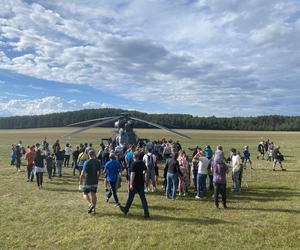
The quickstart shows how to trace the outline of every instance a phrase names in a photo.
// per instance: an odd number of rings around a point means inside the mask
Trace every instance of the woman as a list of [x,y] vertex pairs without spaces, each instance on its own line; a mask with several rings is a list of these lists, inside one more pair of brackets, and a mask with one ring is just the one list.
[[38,188],[40,189],[42,188],[43,180],[43,173],[45,172],[44,163],[44,158],[46,158],[42,154],[40,149],[39,148],[36,152],[34,162],[35,167],[35,171],[37,183]]
[[175,200],[176,198],[177,185],[178,179],[178,175],[182,175],[179,168],[179,163],[177,159],[178,157],[178,152],[174,153],[171,159],[167,160],[165,168],[167,173],[167,183],[166,194],[166,198],[169,198],[171,194],[171,188],[173,189],[172,192],[172,199]]
[[185,152],[182,150],[180,150],[179,153],[178,159],[180,172],[183,174],[179,177],[179,196],[181,196],[183,194],[184,197],[186,194],[188,183],[188,163]]
[[69,167],[69,163],[71,154],[72,149],[71,151],[71,147],[69,143],[67,143],[65,147],[64,160],[64,167]]

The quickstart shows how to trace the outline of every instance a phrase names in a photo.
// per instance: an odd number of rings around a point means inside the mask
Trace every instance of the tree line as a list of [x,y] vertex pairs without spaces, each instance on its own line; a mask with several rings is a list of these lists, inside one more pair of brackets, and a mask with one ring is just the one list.
[[[123,112],[127,112],[132,116],[159,124],[169,128],[180,129],[198,129],[221,130],[242,130],[265,131],[300,131],[300,116],[286,116],[272,115],[268,116],[246,117],[219,118],[214,116],[208,117],[200,117],[187,114],[149,114],[136,111],[128,111],[119,109],[105,108],[103,109],[92,109],[49,114],[45,115],[25,116],[4,117],[0,118],[0,129],[16,129],[35,128],[58,127],[62,127],[67,125],[85,120],[114,116],[118,116]],[[136,128],[148,128],[152,126],[138,122],[133,126]],[[113,122],[104,125],[103,127],[113,127]],[[89,125],[88,123],[83,126]]]

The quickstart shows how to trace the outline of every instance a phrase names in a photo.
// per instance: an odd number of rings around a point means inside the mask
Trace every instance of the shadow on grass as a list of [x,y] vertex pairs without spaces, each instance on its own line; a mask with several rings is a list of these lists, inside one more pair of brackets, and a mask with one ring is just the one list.
[[[169,207],[158,205],[150,205],[150,209],[161,210],[167,210],[174,211],[174,207]],[[142,205],[140,204],[132,204],[131,207],[136,207],[142,209]],[[176,210],[180,210],[183,211],[188,209],[177,207],[176,206]]]
[[200,218],[176,217],[168,216],[165,215],[151,214],[149,219],[145,219],[143,216],[142,211],[144,210],[141,210],[141,214],[134,214],[136,213],[131,214],[130,212],[126,215],[125,215],[120,212],[121,213],[105,214],[97,213],[93,216],[102,218],[106,216],[112,216],[116,217],[130,220],[145,221],[145,222],[152,221],[160,221],[158,222],[170,221],[183,223],[190,224],[202,224],[207,225],[228,224],[232,224],[234,223],[230,222],[224,220],[213,218],[204,217]]
[[287,200],[292,197],[300,197],[300,193],[293,189],[280,187],[276,187],[272,188],[268,188],[250,189],[249,190],[245,189],[245,190],[238,194],[235,194],[229,193],[228,197],[232,200],[240,200],[253,201],[268,202],[279,201],[283,201]]
[[74,188],[74,189],[59,188],[55,188],[49,187],[48,186],[44,188],[44,190],[58,192],[73,192],[75,193],[78,192],[76,193],[80,192]]
[[233,208],[229,208],[229,210],[236,210],[249,211],[253,211],[270,212],[279,212],[295,214],[300,214],[300,210],[293,209],[289,209],[273,208],[237,208],[231,207]]

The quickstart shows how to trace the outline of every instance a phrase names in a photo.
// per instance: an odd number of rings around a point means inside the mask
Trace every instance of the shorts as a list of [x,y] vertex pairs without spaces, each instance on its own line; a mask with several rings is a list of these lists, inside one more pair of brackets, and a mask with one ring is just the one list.
[[273,160],[274,164],[279,163],[280,165],[281,161],[282,160],[276,159]]
[[146,182],[147,182],[151,179],[154,183],[155,179],[156,174],[154,169],[147,169],[145,177]]
[[93,184],[95,185],[87,185],[83,186],[83,193],[85,194],[92,193],[90,192],[95,193],[97,192],[97,188],[98,184]]

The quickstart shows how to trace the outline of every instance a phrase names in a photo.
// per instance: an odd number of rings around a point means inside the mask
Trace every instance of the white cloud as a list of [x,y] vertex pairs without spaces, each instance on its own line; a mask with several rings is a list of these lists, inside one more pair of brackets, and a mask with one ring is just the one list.
[[82,109],[110,107],[110,105],[106,103],[88,102],[84,103],[76,100],[66,100],[62,98],[53,96],[43,97],[45,98],[35,99],[16,99],[4,100],[0,101],[0,116],[5,116],[28,115],[35,115],[53,113],[69,111],[78,110]]
[[[295,114],[299,113],[300,104],[291,93],[300,94],[299,84],[300,42],[300,18],[294,15],[300,11],[300,6],[297,0],[281,0],[267,1],[255,0],[243,1],[237,0],[225,1],[209,0],[190,1],[186,0],[172,1],[140,1],[136,0],[126,1],[103,1],[91,0],[83,2],[78,0],[70,1],[34,1],[9,0],[0,3],[0,46],[5,47],[0,53],[0,68],[44,79],[69,83],[86,84],[99,89],[106,90],[123,97],[140,101],[154,100],[165,109],[178,110],[178,105],[185,112],[190,112],[201,115],[230,115],[235,108],[240,115],[259,114],[263,105],[267,111],[274,109],[274,99],[279,102],[282,96],[289,96],[285,103],[281,103],[275,112],[284,113],[287,108],[293,108]],[[280,95],[274,90],[279,90]]]

